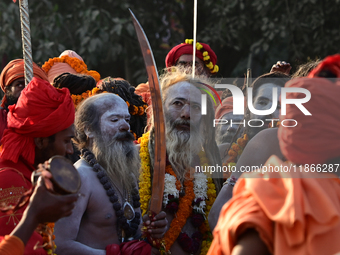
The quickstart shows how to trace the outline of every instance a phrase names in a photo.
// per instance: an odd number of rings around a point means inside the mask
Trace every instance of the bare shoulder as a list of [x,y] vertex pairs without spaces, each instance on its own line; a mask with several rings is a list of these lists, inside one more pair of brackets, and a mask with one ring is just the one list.
[[265,163],[268,158],[272,155],[276,155],[280,158],[283,158],[279,145],[278,137],[277,136],[278,132],[278,128],[269,128],[271,129],[266,129],[260,132],[249,141],[239,159],[237,163],[237,167],[244,166],[259,166]]
[[255,142],[259,142],[261,143],[265,142],[269,140],[270,141],[278,141],[278,128],[269,128],[261,131],[255,136],[254,137],[252,140],[255,144]]
[[278,128],[269,128],[261,131],[250,140],[245,148],[245,153],[249,153],[249,152],[253,153],[253,150],[257,149],[257,150],[261,149],[260,152],[273,153],[280,151],[279,147],[278,132]]
[[83,159],[79,159],[74,165],[74,166],[77,170],[80,176],[81,180],[81,186],[82,192],[87,191],[89,191],[92,185],[91,184],[91,183],[95,177],[96,180],[96,174],[93,170],[91,166]]

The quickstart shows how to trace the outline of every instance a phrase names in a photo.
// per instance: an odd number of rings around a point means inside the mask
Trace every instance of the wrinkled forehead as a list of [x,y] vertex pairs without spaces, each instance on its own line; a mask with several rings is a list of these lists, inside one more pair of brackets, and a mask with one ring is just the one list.
[[180,82],[175,84],[169,88],[168,89],[166,97],[166,101],[168,101],[172,100],[176,98],[181,98],[191,102],[196,102],[201,104],[201,93],[199,89],[195,86],[188,82]]
[[280,95],[281,91],[281,86],[273,83],[265,83],[259,87],[256,93],[256,97],[263,97],[272,98],[273,92],[273,88],[277,88],[277,91]]
[[129,113],[128,108],[126,103],[123,99],[116,95],[106,93],[109,95],[106,95],[95,101],[95,105],[100,115],[108,114],[108,111],[110,114],[123,115],[128,115]]

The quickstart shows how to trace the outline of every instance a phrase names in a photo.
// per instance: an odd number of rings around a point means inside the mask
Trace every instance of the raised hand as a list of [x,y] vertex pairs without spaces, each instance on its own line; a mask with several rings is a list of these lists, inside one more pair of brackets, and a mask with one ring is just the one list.
[[291,67],[290,63],[286,63],[285,61],[277,61],[277,63],[273,65],[270,71],[271,72],[281,72],[286,74],[289,75],[290,71],[292,67]]

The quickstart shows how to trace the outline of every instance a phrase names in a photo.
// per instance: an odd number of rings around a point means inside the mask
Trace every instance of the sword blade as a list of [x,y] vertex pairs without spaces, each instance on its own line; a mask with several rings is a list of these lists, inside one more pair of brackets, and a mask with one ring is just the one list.
[[132,11],[129,9],[141,49],[148,76],[148,80],[151,94],[153,111],[154,122],[155,142],[155,154],[152,187],[152,194],[150,204],[150,211],[157,214],[161,211],[162,207],[164,187],[164,183],[166,162],[165,128],[161,91],[157,70],[154,58],[148,39],[143,29]]

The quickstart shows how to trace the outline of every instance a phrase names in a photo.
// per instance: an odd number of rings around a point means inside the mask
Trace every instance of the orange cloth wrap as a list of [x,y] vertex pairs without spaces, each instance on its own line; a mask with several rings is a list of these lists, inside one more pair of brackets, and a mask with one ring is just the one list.
[[[24,60],[22,59],[16,59],[11,61],[5,66],[0,75],[0,84],[1,88],[5,93],[5,87],[11,84],[13,81],[24,77]],[[33,76],[44,80],[48,81],[48,79],[46,73],[37,64],[33,62]],[[1,106],[3,107],[5,102],[6,102],[5,96],[4,95],[3,103]]]
[[22,92],[17,104],[9,107],[9,112],[7,117],[8,121],[8,127],[5,131],[2,139],[3,149],[1,154],[1,158],[10,160],[14,162],[18,161],[20,155],[31,164],[34,164],[35,150],[34,138],[39,137],[48,137],[61,131],[72,125],[74,121],[75,111],[72,99],[67,88],[57,89],[52,86],[46,81],[34,78]]
[[215,119],[221,119],[224,115],[233,111],[233,97],[226,97],[222,102],[222,104],[217,107],[215,111]]
[[24,244],[21,239],[15,236],[6,235],[0,244],[0,254],[3,255],[23,255],[24,253],[25,248]]
[[[222,208],[218,222],[214,232],[214,240],[207,255],[230,254],[240,235],[248,228],[255,228],[271,253],[275,255],[298,255],[303,254],[316,255],[321,254],[332,255],[340,251],[340,243],[337,236],[340,231],[340,180],[334,175],[328,175],[335,178],[319,178],[319,173],[269,173],[263,174],[255,173],[244,174],[235,186],[232,199]],[[265,165],[280,166],[285,164],[275,156],[272,156]]]
[[[313,115],[306,115],[293,104],[287,104],[287,114],[281,116],[281,121],[284,119],[295,119],[298,123],[296,127],[286,127],[280,126],[278,134],[281,150],[284,156],[289,160],[298,164],[313,164],[324,163],[328,160],[333,158],[339,156],[340,144],[335,140],[340,138],[340,117],[339,119],[340,102],[339,98],[340,92],[340,81],[334,83],[324,78],[297,78],[288,82],[285,87],[291,87],[306,88],[311,94],[311,99],[302,105]],[[303,98],[306,96],[302,93],[287,93],[287,99]],[[333,114],[328,114],[331,109]],[[284,125],[291,125],[287,123]]]

